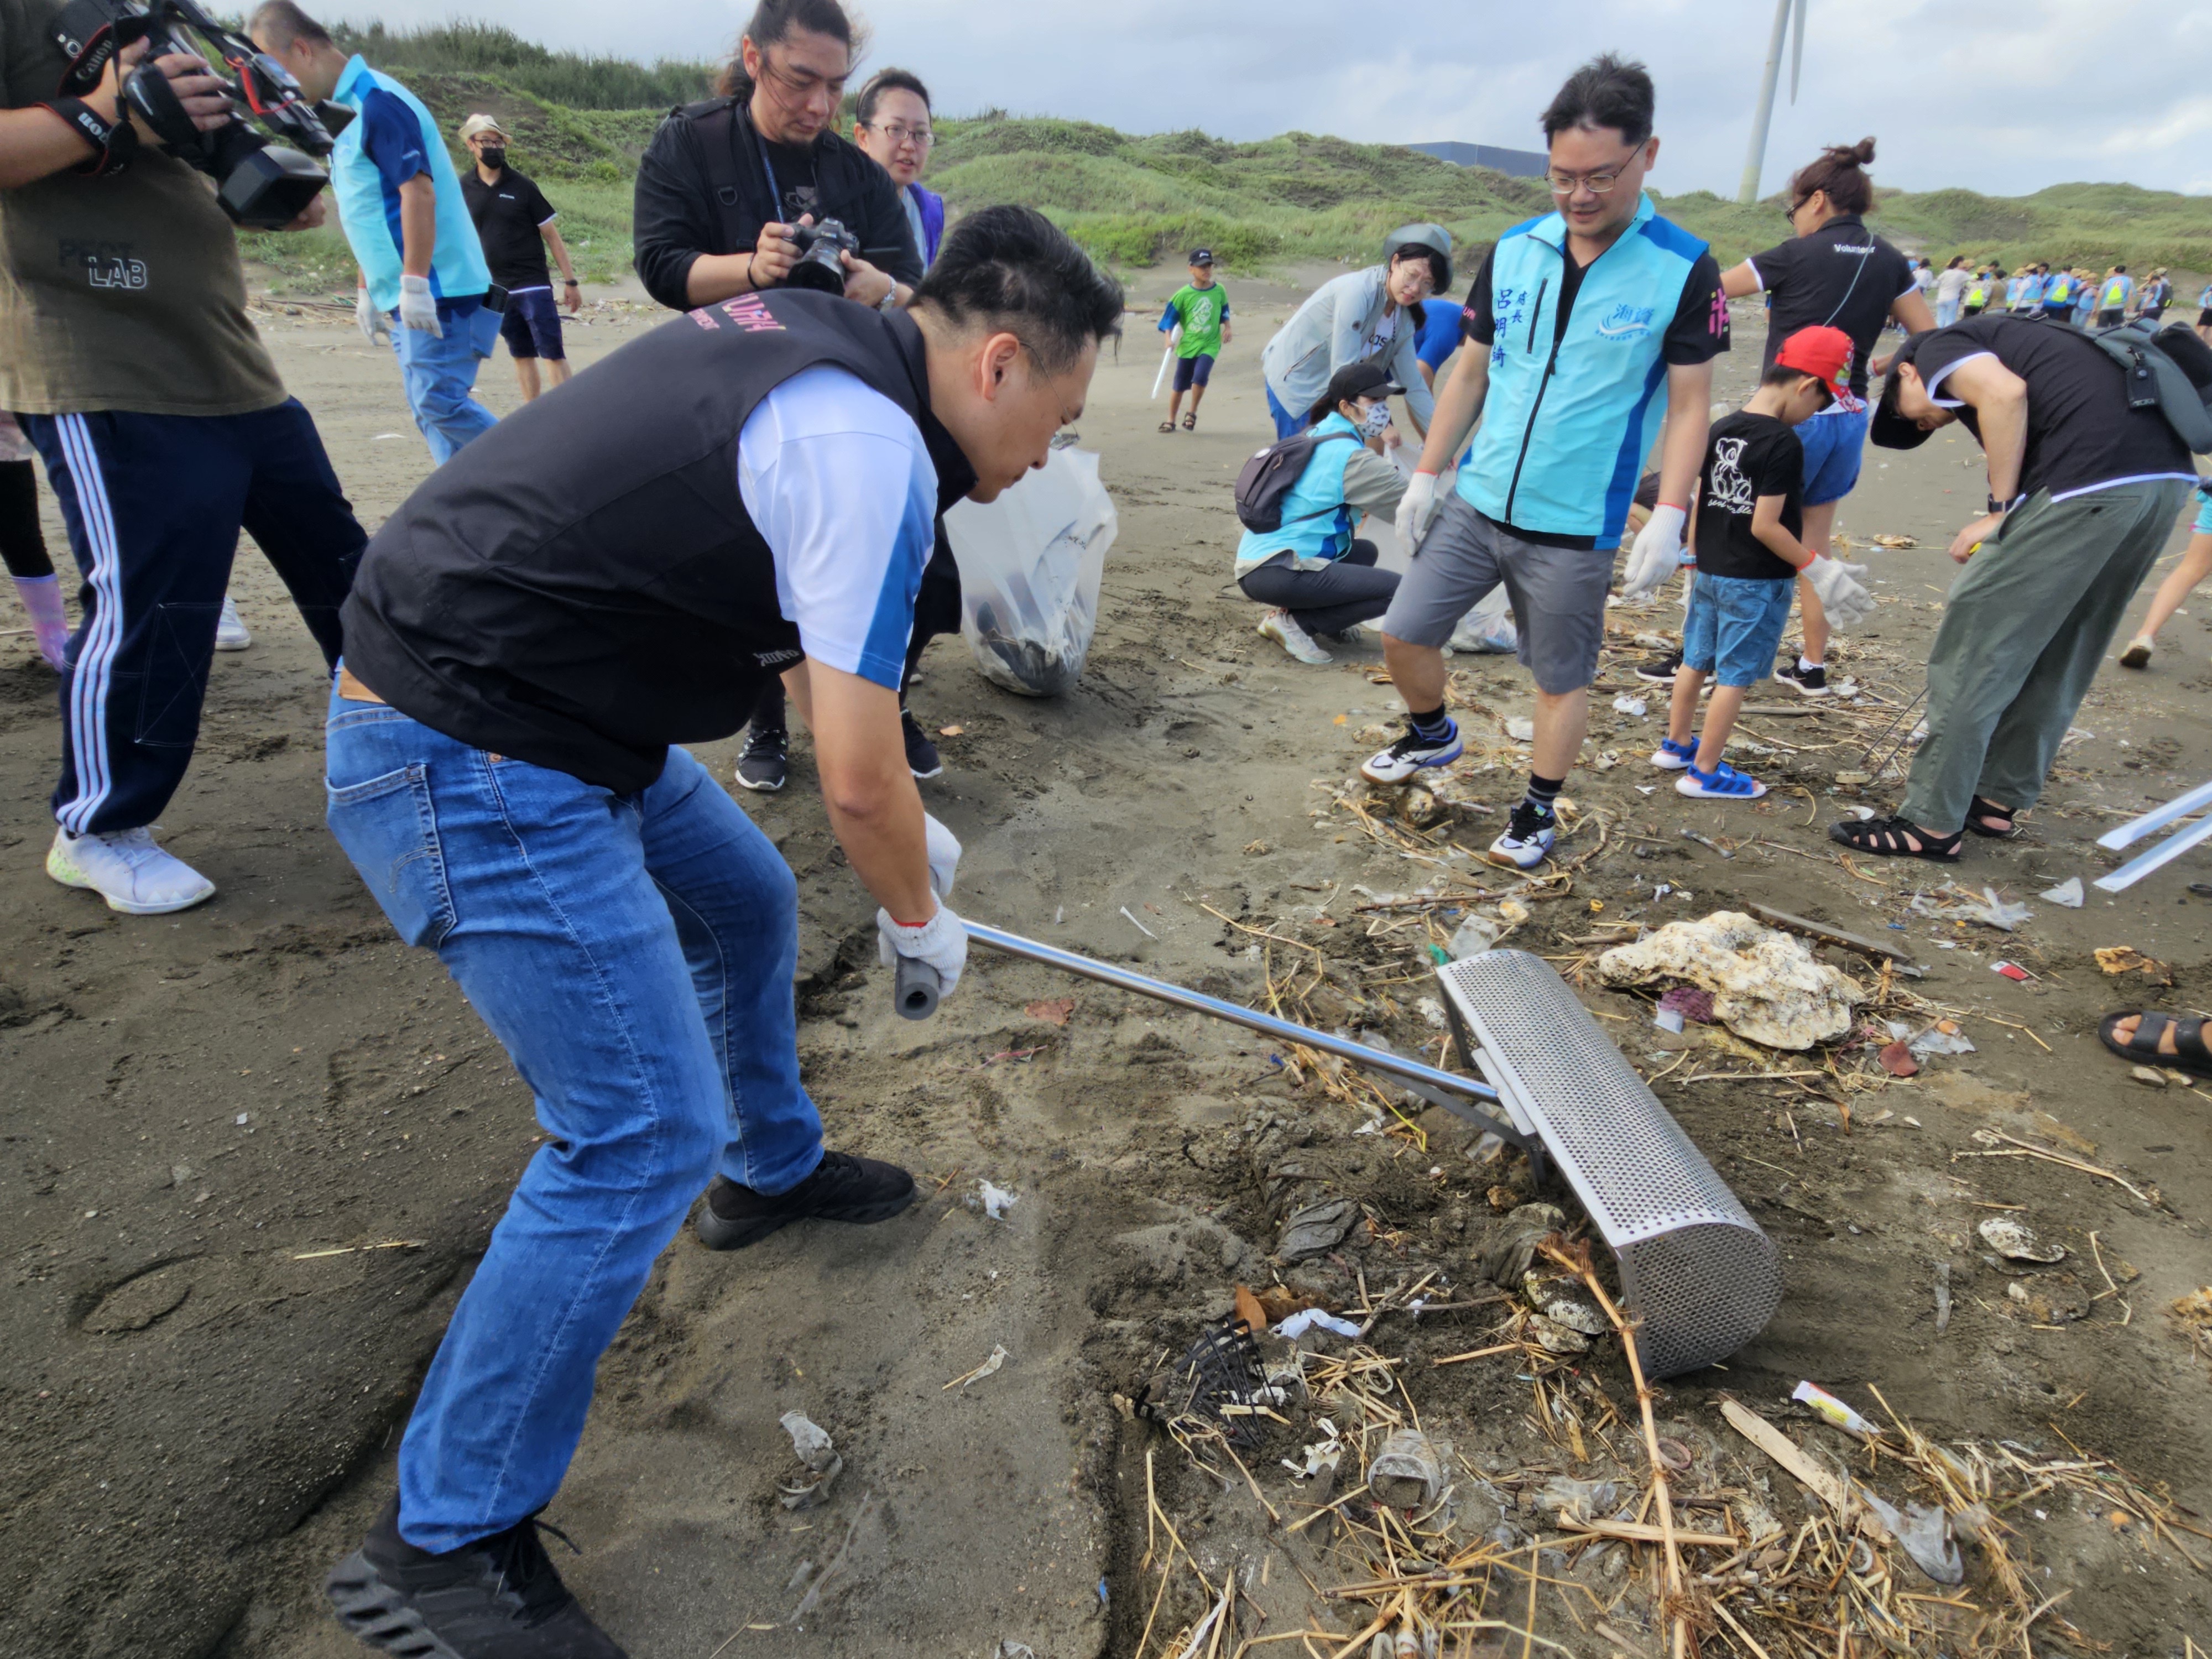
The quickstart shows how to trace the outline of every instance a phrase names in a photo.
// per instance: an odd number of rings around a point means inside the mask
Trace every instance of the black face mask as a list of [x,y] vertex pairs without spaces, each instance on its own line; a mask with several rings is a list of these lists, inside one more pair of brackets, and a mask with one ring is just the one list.
[[479,155],[482,166],[495,171],[503,170],[507,158],[507,150],[503,146],[486,146],[481,148]]

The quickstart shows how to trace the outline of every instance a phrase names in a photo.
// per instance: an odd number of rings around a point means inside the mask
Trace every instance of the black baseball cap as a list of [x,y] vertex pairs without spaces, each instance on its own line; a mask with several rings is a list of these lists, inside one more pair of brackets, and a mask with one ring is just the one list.
[[1932,331],[1914,335],[1897,349],[1883,386],[1882,392],[1869,421],[1869,440],[1876,446],[1894,450],[1911,450],[1925,442],[1931,434],[1898,412],[1899,371],[1914,360],[1922,343],[1932,337]]
[[1323,406],[1333,410],[1340,402],[1364,398],[1378,398],[1403,394],[1406,387],[1392,380],[1382,368],[1370,362],[1348,365],[1333,374],[1324,394]]
[[1215,262],[1215,256],[1210,249],[1200,247],[1191,250],[1186,264],[1194,266],[1212,266]]

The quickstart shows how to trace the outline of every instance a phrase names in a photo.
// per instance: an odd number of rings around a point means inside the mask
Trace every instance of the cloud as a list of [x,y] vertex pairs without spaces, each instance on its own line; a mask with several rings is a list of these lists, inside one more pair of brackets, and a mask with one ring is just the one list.
[[[1138,131],[1197,127],[1237,140],[1299,129],[1381,143],[1450,138],[1533,149],[1539,112],[1574,64],[1601,48],[1641,58],[1657,81],[1662,153],[1656,185],[1733,193],[1741,169],[1772,14],[1763,0],[1717,5],[1680,0],[1589,0],[1579,6],[1347,7],[1339,0],[1133,0],[1110,8],[1038,0],[867,0],[873,64],[896,63],[922,73],[948,114],[993,106],[1091,119]],[[2172,9],[2161,0],[2016,0],[1995,15],[1942,0],[1893,0],[1887,6],[1811,0],[1800,94],[1790,103],[1786,62],[1761,181],[1770,192],[1822,145],[1876,136],[1881,182],[1917,190],[1955,185],[2007,195],[2087,178],[2201,192],[2212,104],[2203,92],[2203,64],[2212,61],[2212,7]],[[641,57],[719,57],[750,10],[721,0],[672,0],[637,14],[570,0],[471,0],[466,10],[554,46]],[[379,11],[391,23],[436,21],[451,12],[442,0],[390,0]]]

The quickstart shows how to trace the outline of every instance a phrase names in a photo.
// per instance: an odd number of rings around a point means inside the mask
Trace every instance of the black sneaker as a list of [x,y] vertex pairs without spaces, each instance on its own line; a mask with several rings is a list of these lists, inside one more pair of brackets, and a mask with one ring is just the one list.
[[695,1227],[699,1237],[708,1249],[724,1250],[744,1248],[793,1222],[811,1218],[858,1224],[876,1224],[896,1216],[914,1203],[917,1191],[911,1174],[896,1165],[832,1151],[827,1152],[815,1171],[789,1192],[768,1197],[718,1175],[711,1182]]
[[449,1553],[434,1553],[416,1548],[399,1536],[395,1496],[358,1549],[336,1565],[326,1577],[325,1592],[343,1626],[371,1647],[410,1659],[626,1659],[625,1651],[595,1625],[561,1581],[538,1535],[541,1524],[533,1517]]
[[1785,659],[1777,666],[1773,677],[1776,681],[1790,686],[1802,695],[1813,697],[1826,696],[1830,693],[1824,665],[1808,669],[1801,667],[1798,659],[1794,656]]
[[912,774],[917,780],[933,778],[943,773],[944,766],[936,745],[920,726],[909,712],[902,708],[901,712],[906,757]]
[[1682,665],[1683,654],[1678,650],[1667,657],[1649,659],[1636,665],[1633,671],[1638,678],[1653,684],[1671,685]]
[[736,781],[742,787],[756,792],[778,792],[787,784],[788,764],[788,732],[785,725],[765,726],[757,724],[750,727],[736,771]]

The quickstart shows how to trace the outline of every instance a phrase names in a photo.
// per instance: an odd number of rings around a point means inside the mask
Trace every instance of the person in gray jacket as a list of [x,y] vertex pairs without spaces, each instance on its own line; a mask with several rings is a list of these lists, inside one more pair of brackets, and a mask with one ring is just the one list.
[[1383,263],[1333,279],[1315,291],[1268,343],[1261,355],[1267,402],[1279,440],[1305,428],[1306,416],[1338,371],[1355,362],[1372,362],[1404,387],[1409,417],[1424,437],[1433,410],[1433,397],[1418,368],[1422,315],[1415,309],[1429,296],[1449,289],[1451,277],[1451,243],[1449,231],[1436,224],[1409,224],[1394,232],[1385,241]]

